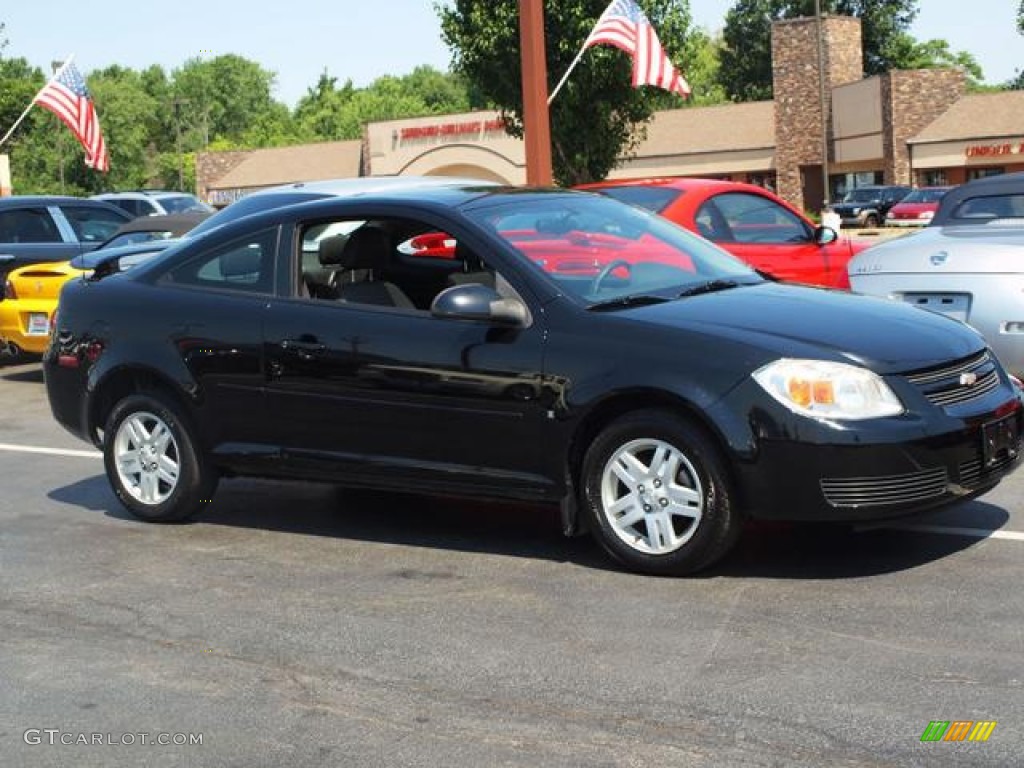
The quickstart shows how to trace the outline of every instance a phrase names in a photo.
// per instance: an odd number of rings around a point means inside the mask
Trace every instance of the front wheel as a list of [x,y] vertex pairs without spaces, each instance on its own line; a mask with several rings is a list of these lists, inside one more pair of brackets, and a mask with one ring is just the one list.
[[606,427],[593,442],[584,458],[582,483],[583,505],[590,517],[592,530],[603,548],[625,565],[637,571],[660,575],[682,575],[706,568],[725,554],[734,544],[742,526],[733,505],[733,495],[727,473],[716,447],[704,433],[672,411],[646,410],[623,416]]
[[879,217],[874,214],[869,214],[865,219],[864,224],[865,228],[875,228],[879,227],[880,221]]
[[109,482],[121,503],[138,518],[151,522],[169,522],[183,520],[193,515],[210,500],[217,484],[217,478],[200,452],[194,433],[177,407],[169,399],[154,393],[130,395],[117,403],[111,412],[104,431],[104,463]]

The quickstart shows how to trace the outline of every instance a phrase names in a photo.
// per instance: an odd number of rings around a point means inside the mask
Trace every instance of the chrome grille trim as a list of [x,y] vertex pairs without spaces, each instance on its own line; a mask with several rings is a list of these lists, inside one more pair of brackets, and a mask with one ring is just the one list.
[[867,507],[893,505],[941,497],[947,492],[949,483],[946,468],[937,468],[900,475],[888,476],[841,478],[824,478],[819,481],[822,492],[829,504],[835,507]]
[[961,463],[959,467],[960,484],[966,488],[981,486],[990,474],[1000,474],[1018,460],[1019,456],[1010,456],[1004,453],[990,466],[983,468],[981,457]]
[[[919,389],[928,401],[940,407],[956,405],[977,399],[996,389],[1000,383],[997,368],[990,352],[986,349],[970,358],[942,368],[916,373],[904,374],[904,378],[911,384]],[[970,385],[961,382],[961,377],[965,374],[973,374],[977,379]]]
[[908,381],[916,386],[923,386],[947,378],[958,376],[991,361],[991,355],[987,349],[961,363],[945,368],[913,374],[906,374],[905,377]]

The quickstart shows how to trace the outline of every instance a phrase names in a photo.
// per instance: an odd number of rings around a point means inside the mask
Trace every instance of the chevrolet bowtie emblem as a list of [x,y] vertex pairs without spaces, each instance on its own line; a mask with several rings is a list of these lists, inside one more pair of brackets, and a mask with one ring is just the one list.
[[35,289],[37,293],[41,293],[43,289],[43,285],[41,281],[37,281],[35,284]]
[[971,372],[967,372],[960,375],[959,382],[961,386],[970,387],[974,386],[976,384],[978,377],[976,373]]

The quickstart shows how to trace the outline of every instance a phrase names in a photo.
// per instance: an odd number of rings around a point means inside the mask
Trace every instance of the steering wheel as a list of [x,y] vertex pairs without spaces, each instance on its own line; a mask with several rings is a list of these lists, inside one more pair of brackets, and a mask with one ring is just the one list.
[[632,264],[624,259],[615,259],[606,265],[594,278],[589,288],[589,293],[594,295],[598,293],[604,280],[616,269],[620,267],[624,267],[631,272]]

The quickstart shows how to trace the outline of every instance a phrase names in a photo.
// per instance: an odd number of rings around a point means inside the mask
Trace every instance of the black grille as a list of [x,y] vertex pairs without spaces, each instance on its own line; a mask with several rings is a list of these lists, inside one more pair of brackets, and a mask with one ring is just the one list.
[[906,380],[920,390],[929,401],[938,406],[950,406],[974,400],[997,388],[999,384],[999,379],[995,364],[989,352],[986,350],[976,355],[944,367],[905,375]]
[[948,486],[948,478],[945,468],[936,468],[902,475],[846,478],[826,478],[819,481],[822,491],[827,501],[834,507],[864,507],[893,505],[930,499],[940,497],[946,493]]

